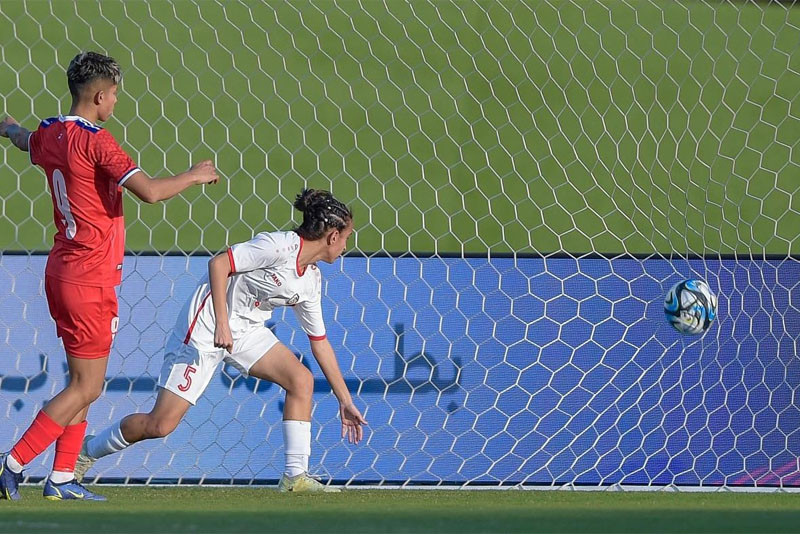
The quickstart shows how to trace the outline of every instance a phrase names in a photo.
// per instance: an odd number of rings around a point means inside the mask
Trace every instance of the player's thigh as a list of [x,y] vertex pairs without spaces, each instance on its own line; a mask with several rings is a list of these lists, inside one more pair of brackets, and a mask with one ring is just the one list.
[[276,383],[288,391],[295,384],[307,382],[310,378],[310,373],[290,350],[278,340],[269,329],[263,328],[248,334],[242,341],[247,341],[234,346],[234,353],[226,359],[242,372],[254,377]]
[[224,357],[224,349],[207,352],[198,351],[195,347],[183,343],[173,335],[169,340],[165,349],[164,360],[159,379],[159,386],[192,405],[194,405],[206,389]]
[[56,324],[57,335],[62,339],[66,353],[75,359],[94,359],[107,358],[119,323],[117,294],[113,287],[96,287],[74,284],[46,277],[45,282],[45,289],[49,310]]

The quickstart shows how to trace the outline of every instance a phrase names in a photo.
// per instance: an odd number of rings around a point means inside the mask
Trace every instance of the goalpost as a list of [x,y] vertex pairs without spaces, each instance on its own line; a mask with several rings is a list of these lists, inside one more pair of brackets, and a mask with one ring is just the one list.
[[[129,248],[120,295],[121,325],[111,358],[106,392],[89,413],[90,433],[152,403],[164,341],[186,296],[205,271],[208,256],[257,232],[293,227],[292,198],[304,186],[328,189],[355,209],[355,249],[342,261],[321,268],[326,281],[323,310],[347,383],[370,424],[364,444],[354,447],[340,440],[337,406],[291,313],[277,313],[270,326],[316,375],[311,464],[319,474],[349,485],[583,487],[800,488],[800,409],[794,396],[800,384],[800,135],[800,8],[792,2],[627,0],[236,2],[38,2],[2,0],[0,18],[0,86],[4,109],[27,127],[70,106],[63,69],[78,50],[93,49],[113,55],[124,68],[119,105],[107,127],[150,175],[171,173],[212,156],[224,180],[156,207],[125,200]],[[0,447],[9,447],[43,403],[65,384],[63,355],[44,301],[43,270],[53,231],[50,198],[40,171],[4,143],[0,196],[4,217],[0,219],[0,331],[5,333],[0,360],[0,406],[8,423],[0,429]],[[118,483],[267,484],[276,482],[283,467],[280,388],[224,370],[174,434],[99,461],[87,479]],[[661,299],[672,283],[686,277],[704,278],[719,298],[719,318],[704,337],[681,337],[664,320]],[[27,473],[33,481],[47,474],[53,452],[41,456]]]

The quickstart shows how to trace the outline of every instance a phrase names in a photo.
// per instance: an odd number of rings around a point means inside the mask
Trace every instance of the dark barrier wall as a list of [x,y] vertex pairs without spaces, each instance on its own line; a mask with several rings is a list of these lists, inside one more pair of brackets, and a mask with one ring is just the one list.
[[[316,378],[312,465],[319,474],[356,482],[407,481],[422,483],[585,484],[800,485],[800,413],[794,399],[800,377],[797,355],[800,333],[800,262],[793,260],[539,259],[350,258],[321,268],[326,279],[324,309],[330,336],[350,388],[370,423],[366,442],[356,447],[340,441],[336,405],[291,312],[277,314],[268,326],[310,366]],[[99,461],[95,473],[105,478],[262,481],[276,480],[283,468],[280,412],[283,395],[277,386],[238,376],[233,369],[224,368],[178,430],[166,439],[133,447],[118,457]],[[106,394],[90,411],[90,431],[95,432],[133,410],[150,408],[161,363],[160,350],[184,301],[206,269],[206,257],[127,257],[121,296],[122,326],[115,342]],[[0,427],[0,449],[10,447],[42,404],[64,385],[63,354],[47,312],[41,284],[45,257],[4,256],[1,265],[0,323],[5,335],[0,370],[0,404],[13,424]],[[719,318],[705,337],[682,337],[664,322],[662,296],[669,286],[687,276],[703,277],[720,296]],[[45,455],[29,473],[43,477],[52,459]]]

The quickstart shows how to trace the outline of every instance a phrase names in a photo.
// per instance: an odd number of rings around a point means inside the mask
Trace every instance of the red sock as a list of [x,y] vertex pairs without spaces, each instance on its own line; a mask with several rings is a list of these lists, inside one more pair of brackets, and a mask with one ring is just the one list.
[[30,463],[33,459],[45,450],[54,441],[63,434],[64,428],[52,420],[44,411],[40,411],[37,415],[32,424],[13,448],[10,453],[16,461],[23,465]]
[[74,472],[77,459],[81,449],[87,426],[87,420],[80,423],[66,426],[62,435],[56,441],[56,449],[53,467],[53,471],[66,472]]

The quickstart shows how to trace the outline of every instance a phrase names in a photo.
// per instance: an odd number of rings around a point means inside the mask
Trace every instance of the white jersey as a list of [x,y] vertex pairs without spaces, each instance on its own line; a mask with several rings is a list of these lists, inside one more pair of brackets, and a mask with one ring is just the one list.
[[[292,306],[301,326],[311,340],[320,340],[326,337],[321,308],[321,273],[313,263],[301,272],[298,260],[303,246],[303,239],[294,232],[264,232],[256,235],[250,241],[234,245],[227,250],[232,273],[228,280],[227,291],[227,304],[231,334],[234,342],[255,328],[263,328],[275,308],[281,306]],[[179,314],[174,333],[178,338],[202,351],[214,351],[215,314],[210,296],[210,286],[207,275]]]

